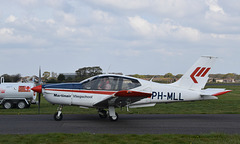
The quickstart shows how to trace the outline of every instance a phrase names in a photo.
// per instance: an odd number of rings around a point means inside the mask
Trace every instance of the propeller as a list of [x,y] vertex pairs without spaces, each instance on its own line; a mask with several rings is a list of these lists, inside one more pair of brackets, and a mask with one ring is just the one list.
[[42,86],[41,71],[41,67],[39,67],[39,78],[37,86],[32,88],[31,90],[34,90],[32,91],[37,92],[38,98],[38,113],[40,113],[40,104],[41,100]]

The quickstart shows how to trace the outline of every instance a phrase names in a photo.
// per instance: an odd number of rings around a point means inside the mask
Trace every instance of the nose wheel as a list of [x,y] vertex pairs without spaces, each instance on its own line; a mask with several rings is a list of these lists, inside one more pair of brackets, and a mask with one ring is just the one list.
[[63,117],[62,111],[63,105],[60,105],[57,110],[57,111],[54,115],[54,120],[57,121],[61,121]]

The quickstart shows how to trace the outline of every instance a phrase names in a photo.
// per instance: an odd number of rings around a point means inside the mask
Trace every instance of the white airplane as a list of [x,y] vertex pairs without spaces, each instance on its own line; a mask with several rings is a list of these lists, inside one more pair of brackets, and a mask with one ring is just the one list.
[[[123,107],[126,106],[127,108],[147,107],[154,106],[158,103],[179,102],[218,99],[217,96],[230,92],[232,90],[218,89],[203,89],[208,79],[208,75],[217,57],[206,56],[202,56],[179,80],[174,83],[170,84],[162,84],[154,82],[122,75],[106,74],[95,76],[87,79],[79,83],[67,83],[43,85],[35,86],[32,90],[39,93],[42,93],[47,101],[53,104],[59,104],[58,111],[54,114],[54,118],[57,122],[63,119],[62,111],[63,105],[72,105],[89,108],[97,108],[99,113],[100,118],[105,118],[108,116],[111,121],[118,121],[118,115],[115,111],[115,108]],[[107,111],[103,109],[109,109]]]

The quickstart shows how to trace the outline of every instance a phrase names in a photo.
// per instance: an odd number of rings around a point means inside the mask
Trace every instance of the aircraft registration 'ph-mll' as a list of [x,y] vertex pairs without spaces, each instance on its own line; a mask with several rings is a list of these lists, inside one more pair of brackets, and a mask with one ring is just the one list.
[[[59,121],[63,118],[62,111],[63,105],[73,105],[77,106],[86,107],[97,108],[99,113],[100,118],[104,118],[109,117],[110,120],[114,121],[118,121],[118,115],[115,111],[115,108],[123,107],[126,106],[127,108],[146,107],[154,106],[157,103],[179,102],[188,101],[208,100],[213,99],[218,99],[217,96],[230,92],[230,90],[220,89],[203,89],[208,79],[208,75],[217,57],[206,56],[202,56],[177,82],[170,84],[161,84],[150,81],[145,80],[122,75],[106,74],[95,76],[87,79],[79,83],[66,83],[56,84],[42,85],[32,88],[32,90],[39,93],[43,93],[43,95],[47,101],[53,104],[59,104],[58,111],[54,115],[55,120]],[[104,110],[108,108],[108,111]]]

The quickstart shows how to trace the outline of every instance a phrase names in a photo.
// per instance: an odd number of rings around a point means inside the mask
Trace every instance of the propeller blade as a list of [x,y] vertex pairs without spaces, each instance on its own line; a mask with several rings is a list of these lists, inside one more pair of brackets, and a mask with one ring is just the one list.
[[41,72],[41,67],[39,67],[39,85],[43,84],[42,83]]
[[40,107],[41,95],[42,94],[38,93],[38,114],[40,114]]
[[40,113],[40,107],[41,97],[42,89],[42,85],[37,85],[39,86],[36,86],[31,89],[32,91],[37,92],[38,100],[38,113]]
[[41,72],[41,66],[39,66],[39,79],[38,84],[39,84],[36,88],[35,86],[37,93],[38,91],[38,112],[40,115],[40,107],[41,97],[42,89],[42,85]]

